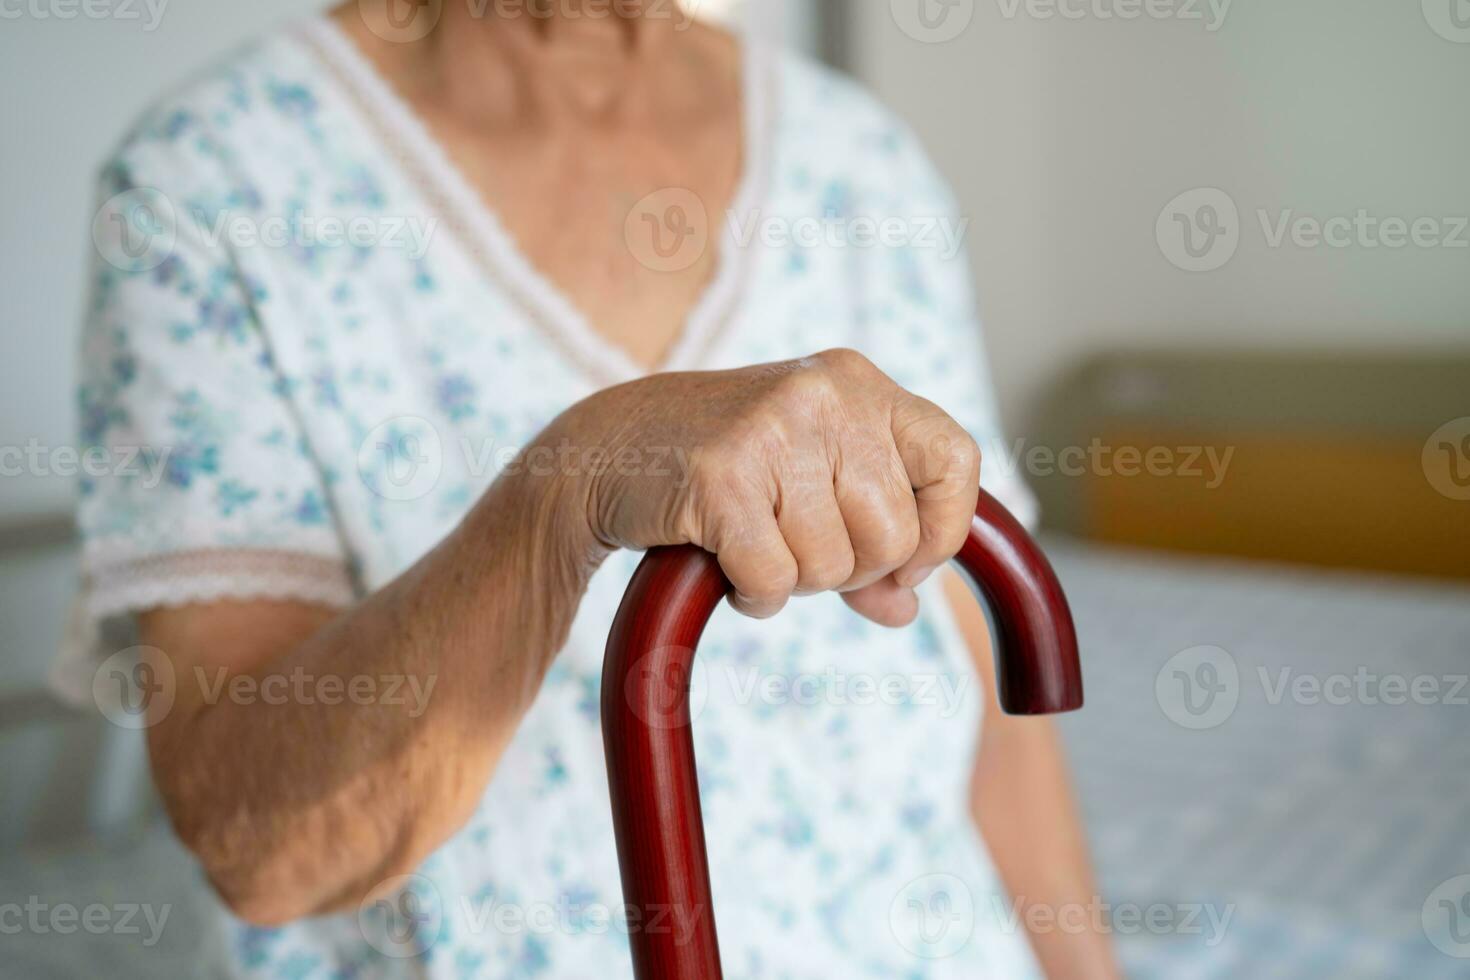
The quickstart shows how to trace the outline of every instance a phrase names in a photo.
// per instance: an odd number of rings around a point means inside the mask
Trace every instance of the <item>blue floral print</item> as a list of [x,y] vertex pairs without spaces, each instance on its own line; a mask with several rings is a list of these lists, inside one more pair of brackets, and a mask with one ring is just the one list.
[[[160,468],[114,466],[83,481],[84,615],[92,623],[158,602],[279,594],[341,606],[395,578],[455,525],[519,448],[563,409],[608,382],[587,368],[598,352],[573,350],[527,307],[529,285],[485,246],[480,227],[441,198],[454,175],[402,163],[417,141],[393,145],[395,111],[343,34],[318,19],[247,48],[142,119],[102,173],[100,198],[147,204],[149,232],[166,236],[159,256],[127,221],[103,228],[81,353],[80,428],[85,444],[120,460],[131,450]],[[1000,900],[1000,883],[968,815],[967,788],[982,703],[967,651],[934,583],[928,584],[918,625],[896,633],[870,626],[830,595],[800,599],[770,622],[753,623],[724,608],[711,621],[698,663],[695,734],[722,948],[731,977],[1032,977],[1027,940],[984,912]],[[245,978],[620,978],[631,975],[598,721],[600,661],[607,628],[638,555],[615,554],[594,577],[568,640],[471,819],[403,885],[413,900],[262,930],[218,914],[229,939],[228,971]],[[943,406],[987,445],[998,436],[964,258],[918,240],[872,244],[841,240],[850,223],[954,215],[954,202],[909,133],[851,83],[791,56],[770,56],[749,91],[773,93],[759,141],[756,208],[762,221],[816,220],[830,227],[814,241],[724,241],[740,271],[738,297],[680,368],[719,369],[840,346],[858,347],[898,381]],[[937,952],[914,938],[911,886],[937,874],[961,882],[966,933]],[[411,217],[438,222],[423,251],[312,235],[324,218],[361,219],[382,230]],[[286,562],[271,577],[233,572],[250,555],[312,560],[305,573]],[[1030,500],[1016,481],[987,475],[987,483],[1024,516]],[[428,924],[420,950],[405,956],[381,937]],[[169,574],[176,556],[213,562],[211,576]],[[233,229],[274,227],[285,229],[279,244],[235,238]],[[932,704],[916,681],[959,692],[955,704]],[[322,570],[334,568],[344,585],[326,588]]]

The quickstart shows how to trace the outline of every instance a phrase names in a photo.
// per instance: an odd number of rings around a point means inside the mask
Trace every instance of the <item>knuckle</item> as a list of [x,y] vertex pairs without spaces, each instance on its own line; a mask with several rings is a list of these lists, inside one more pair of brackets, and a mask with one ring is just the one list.
[[952,519],[944,520],[926,533],[933,538],[932,542],[925,542],[926,546],[930,546],[947,557],[951,557],[961,549],[968,535],[971,521],[967,514],[958,514]]
[[836,376],[819,358],[809,358],[796,363],[793,369],[784,374],[772,393],[771,403],[768,407],[782,418],[786,417],[791,403],[806,404],[838,394],[840,390]]
[[840,373],[857,373],[877,370],[865,355],[854,349],[843,347],[838,347],[825,350],[815,355],[813,359],[827,369]]
[[824,555],[803,564],[799,583],[802,588],[815,591],[827,591],[843,584],[851,578],[855,567],[855,557],[849,548],[843,551]]
[[727,467],[748,469],[758,460],[782,459],[793,438],[793,432],[800,428],[798,414],[792,411],[793,400],[790,396],[796,383],[788,375],[772,387],[760,393],[721,421],[719,436],[711,447],[724,461]]
[[694,477],[707,481],[715,479],[723,475],[726,470],[737,461],[720,439],[705,440],[691,452],[692,473]]
[[960,473],[965,474],[978,470],[982,460],[982,452],[978,444],[970,434],[956,424],[956,435],[952,457],[956,466]]
[[912,434],[907,444],[917,469],[915,476],[927,486],[944,483],[957,483],[967,481],[979,470],[981,455],[979,446],[966,430],[946,417],[941,423],[928,428],[925,432]]
[[733,540],[719,551],[719,558],[727,576],[737,592],[748,601],[762,605],[778,605],[786,600],[797,587],[798,570],[793,559],[780,552],[763,537],[759,540]]
[[917,534],[903,538],[895,537],[888,540],[874,549],[873,558],[875,564],[885,568],[897,567],[907,561],[917,550]]
[[797,586],[797,575],[794,569],[763,574],[755,573],[748,576],[744,584],[737,586],[739,592],[749,600],[762,605],[779,604],[788,598]]
[[915,516],[888,511],[874,522],[870,543],[866,549],[868,560],[881,566],[895,566],[907,560],[918,548],[921,536],[921,529]]
[[825,455],[814,451],[787,453],[781,461],[781,470],[776,480],[776,492],[781,500],[789,502],[801,511],[804,504],[816,494],[822,493],[833,485],[833,467]]

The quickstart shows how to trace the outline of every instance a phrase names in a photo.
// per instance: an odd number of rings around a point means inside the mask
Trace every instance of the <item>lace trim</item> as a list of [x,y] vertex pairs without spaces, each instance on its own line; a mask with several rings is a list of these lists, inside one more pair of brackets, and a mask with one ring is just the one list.
[[215,549],[136,557],[86,569],[86,613],[100,619],[151,608],[168,607],[226,599],[294,599],[337,607],[350,605],[357,595],[350,569],[341,559],[288,551]]
[[[306,22],[298,35],[353,105],[376,140],[482,273],[505,293],[555,347],[586,376],[605,386],[649,374],[618,346],[606,341],[585,314],[525,257],[499,219],[420,118],[332,20],[323,16]],[[766,195],[780,81],[777,59],[754,38],[742,38],[743,166],[730,211],[751,214]],[[717,220],[721,240],[714,273],[697,299],[657,371],[693,368],[718,342],[740,308],[741,287],[751,262],[727,221]]]
[[319,557],[341,563],[343,543],[337,532],[328,526],[283,526],[252,521],[245,518],[192,515],[172,518],[153,515],[132,520],[124,526],[114,526],[89,519],[89,504],[83,503],[80,523],[84,568],[101,568],[129,561],[145,559],[158,554],[160,542],[174,542],[181,546],[173,554],[213,551],[234,552],[266,552],[275,551]]

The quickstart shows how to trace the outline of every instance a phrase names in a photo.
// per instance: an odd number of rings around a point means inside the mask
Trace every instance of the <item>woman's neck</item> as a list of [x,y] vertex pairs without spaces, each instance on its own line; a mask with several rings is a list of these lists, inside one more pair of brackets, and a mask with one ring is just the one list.
[[[445,0],[416,7],[414,17],[437,16],[425,35],[415,40],[384,40],[355,0],[333,11],[340,23],[376,48],[375,57],[420,98],[431,99],[453,114],[492,126],[532,110],[544,122],[567,114],[588,123],[613,119],[660,102],[658,88],[669,94],[665,73],[689,67],[671,56],[673,39],[693,26],[688,16],[676,3],[622,0]],[[405,5],[411,0],[378,0],[382,3]]]

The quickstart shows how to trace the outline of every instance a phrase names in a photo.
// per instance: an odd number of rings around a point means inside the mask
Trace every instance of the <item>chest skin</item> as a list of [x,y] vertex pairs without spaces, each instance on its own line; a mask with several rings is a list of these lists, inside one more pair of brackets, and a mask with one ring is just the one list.
[[524,258],[605,338],[643,367],[654,370],[677,339],[717,268],[719,236],[741,177],[744,139],[739,47],[730,36],[697,25],[660,56],[677,64],[611,72],[578,60],[540,71],[526,84],[509,77],[480,96],[444,98],[428,80],[398,72],[391,61],[379,64],[518,247]]

